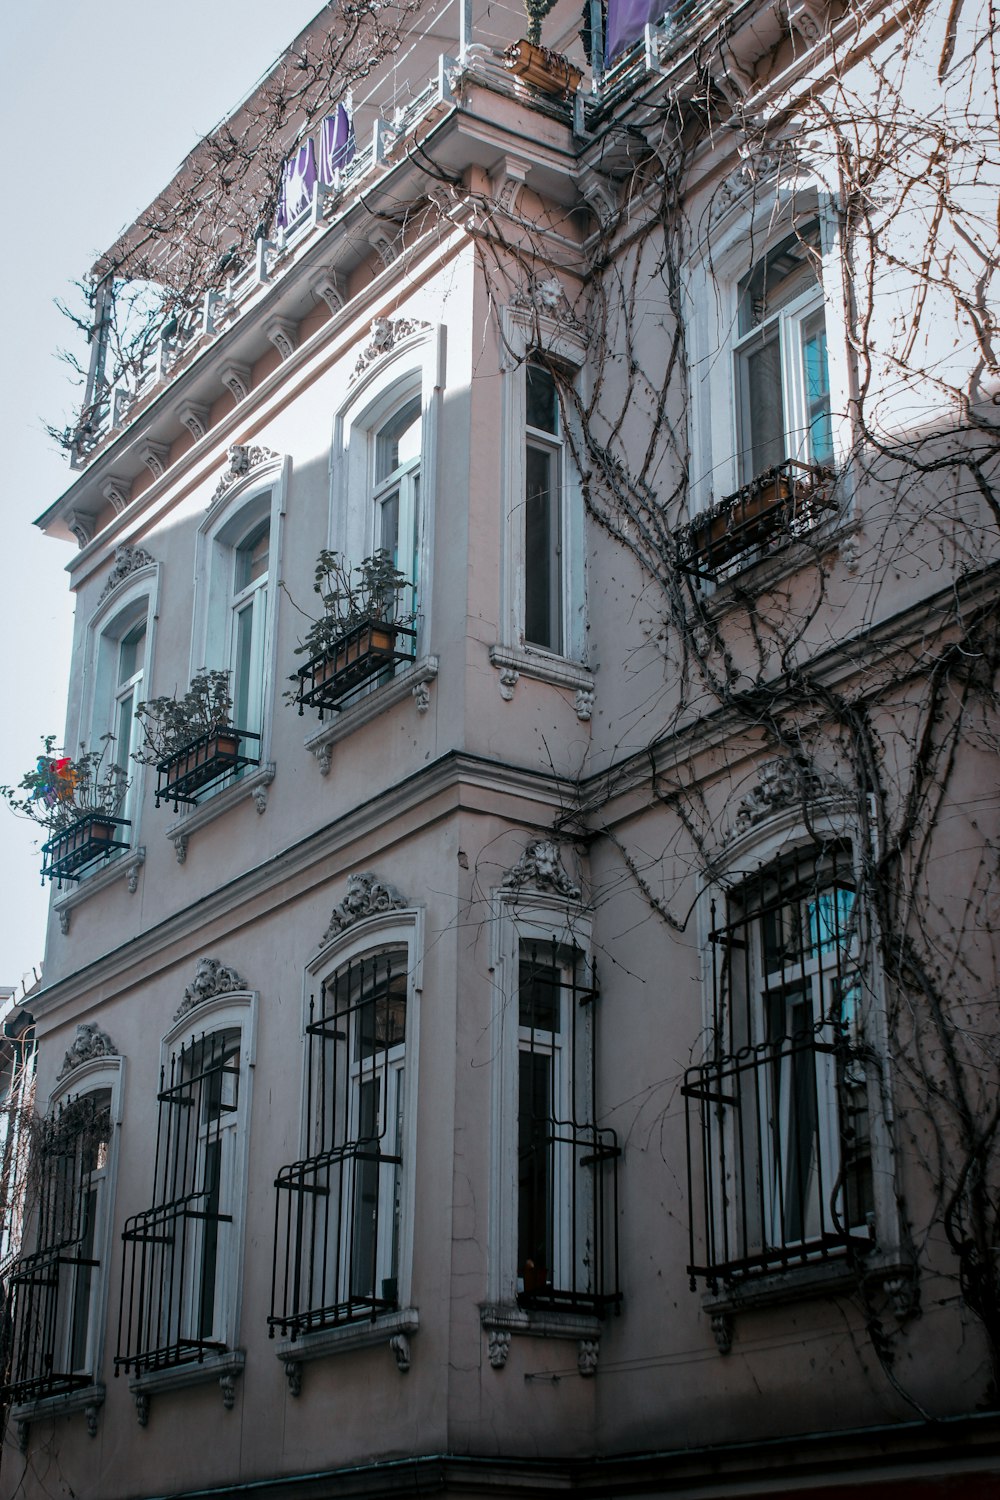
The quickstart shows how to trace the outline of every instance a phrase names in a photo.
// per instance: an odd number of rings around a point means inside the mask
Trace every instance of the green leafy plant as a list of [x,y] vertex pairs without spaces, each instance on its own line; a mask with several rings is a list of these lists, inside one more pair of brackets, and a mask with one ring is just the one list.
[[56,736],[46,736],[34,769],[26,773],[16,786],[0,786],[0,796],[15,814],[27,817],[48,831],[50,839],[90,814],[117,817],[131,781],[125,769],[108,758],[115,737],[109,734],[104,736],[99,749],[83,752],[77,758],[54,754]]
[[136,706],[135,715],[141,726],[144,742],[132,755],[138,763],[155,765],[178,754],[203,736],[232,725],[233,702],[229,687],[230,671],[203,669],[193,677],[186,693],[181,696],[172,695],[162,696],[141,702]]
[[319,553],[316,564],[313,588],[323,603],[323,614],[313,621],[295,653],[313,657],[330,652],[351,630],[368,621],[379,621],[405,625],[412,621],[413,613],[400,613],[400,603],[403,591],[410,586],[405,574],[396,567],[388,551],[380,549],[353,567],[336,551],[325,549]]

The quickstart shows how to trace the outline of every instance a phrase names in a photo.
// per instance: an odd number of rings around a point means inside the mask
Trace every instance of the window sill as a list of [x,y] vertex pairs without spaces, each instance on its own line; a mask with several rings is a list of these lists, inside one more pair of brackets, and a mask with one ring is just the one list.
[[856,1288],[860,1282],[882,1285],[890,1299],[896,1318],[902,1322],[918,1310],[917,1272],[911,1258],[898,1251],[894,1253],[873,1253],[850,1264],[845,1256],[812,1265],[801,1265],[782,1271],[752,1276],[702,1296],[702,1309],[711,1316],[712,1327],[720,1352],[727,1353],[732,1343],[732,1320],[737,1314],[787,1303],[833,1296]]
[[571,1313],[528,1311],[514,1304],[489,1304],[481,1306],[481,1325],[488,1337],[489,1362],[495,1370],[506,1366],[512,1335],[570,1340],[577,1342],[578,1368],[582,1377],[592,1376],[596,1370],[602,1326],[598,1316]]
[[129,1378],[129,1389],[134,1397],[139,1425],[144,1427],[148,1419],[149,1402],[152,1396],[188,1387],[217,1381],[221,1389],[223,1404],[226,1410],[232,1410],[235,1397],[234,1380],[243,1373],[245,1362],[244,1351],[238,1350],[216,1355],[159,1370],[154,1370]]
[[166,835],[174,845],[177,862],[183,864],[186,860],[188,839],[203,827],[229,811],[248,797],[253,799],[258,813],[263,814],[266,809],[268,797],[267,788],[274,779],[276,768],[274,763],[264,763],[191,810],[181,815],[166,829]]
[[393,676],[392,680],[379,687],[306,736],[305,747],[316,757],[322,775],[328,775],[330,768],[332,746],[372,721],[393,706],[412,696],[419,714],[425,713],[429,707],[429,685],[438,676],[439,658],[433,654],[418,659],[407,669]]
[[498,644],[490,647],[489,654],[491,665],[500,672],[500,695],[507,701],[511,701],[519,677],[523,676],[574,692],[577,717],[584,722],[591,719],[595,693],[594,676],[588,667],[574,661],[525,646],[519,647],[502,646]]
[[356,1350],[388,1344],[401,1373],[407,1373],[410,1363],[409,1337],[419,1329],[419,1315],[415,1308],[406,1308],[371,1320],[305,1335],[297,1339],[278,1340],[274,1353],[283,1362],[291,1394],[296,1397],[301,1393],[302,1363]]
[[130,894],[135,894],[138,886],[139,873],[145,861],[146,851],[144,846],[139,846],[112,859],[101,869],[83,878],[75,888],[55,902],[53,908],[58,916],[62,935],[68,934],[73,910],[92,896],[110,887],[123,878]]
[[9,1414],[10,1419],[17,1427],[19,1446],[24,1453],[27,1445],[27,1430],[31,1422],[74,1414],[81,1411],[85,1413],[90,1437],[96,1436],[98,1411],[105,1401],[106,1391],[103,1384],[95,1383],[76,1390],[12,1405]]
[[789,538],[769,551],[760,553],[734,566],[726,575],[713,582],[707,580],[698,584],[708,612],[725,610],[739,603],[748,591],[758,594],[772,588],[781,581],[836,549],[840,550],[850,571],[855,572],[858,525],[854,517],[846,513],[824,521],[802,536]]

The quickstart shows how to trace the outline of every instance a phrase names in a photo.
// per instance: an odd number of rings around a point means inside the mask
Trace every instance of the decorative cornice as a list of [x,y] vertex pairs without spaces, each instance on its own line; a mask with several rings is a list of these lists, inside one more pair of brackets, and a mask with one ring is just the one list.
[[532,277],[527,284],[521,284],[515,288],[510,299],[510,306],[516,310],[534,312],[578,329],[582,326],[572,310],[564,286],[556,276],[545,278]]
[[101,487],[101,493],[111,504],[116,514],[121,514],[126,508],[130,500],[131,488],[131,481],[111,473]]
[[230,487],[248,474],[255,468],[280,457],[274,450],[262,445],[232,444],[228,450],[229,465],[222,475],[212,496],[210,505],[215,503]]
[[80,550],[84,548],[92,541],[96,531],[96,517],[90,514],[75,510],[69,510],[66,515],[66,524],[76,539]]
[[788,756],[768,760],[759,767],[755,786],[739,800],[733,826],[733,834],[740,835],[776,812],[795,804],[810,801],[832,790],[831,783],[804,758]]
[[142,547],[135,544],[124,543],[116,546],[113,564],[98,602],[103,603],[110,593],[136,571],[154,564],[154,557]]
[[170,445],[150,439],[145,439],[138,446],[136,450],[138,458],[150,471],[154,479],[160,479],[166,472],[169,461]]
[[346,295],[342,279],[335,272],[327,272],[312,284],[312,290],[315,297],[324,301],[330,310],[331,315],[337,314],[345,305]]
[[427,330],[432,326],[424,321],[409,319],[400,319],[376,318],[371,326],[369,343],[362,350],[354,369],[353,378],[357,378],[361,374],[378,358],[388,353],[405,338],[416,332]]
[[183,403],[178,410],[178,418],[196,441],[205,436],[209,429],[210,423],[210,406],[190,400]]
[[249,367],[235,362],[226,365],[220,372],[220,378],[237,403],[243,402],[249,394],[251,389],[251,371]]
[[405,907],[407,903],[398,890],[372,873],[358,873],[348,876],[347,893],[341,903],[333,909],[328,926],[323,935],[323,943],[335,938],[356,922],[374,915]]
[[503,887],[517,892],[525,887],[538,890],[551,890],[570,899],[578,899],[582,893],[580,887],[572,881],[562,864],[558,845],[553,839],[541,839],[530,842],[516,864],[504,876]]
[[99,1029],[95,1023],[86,1022],[78,1024],[74,1041],[64,1055],[63,1064],[57,1076],[57,1082],[61,1081],[79,1066],[94,1059],[105,1057],[118,1057],[118,1050],[108,1034]]
[[289,319],[279,317],[270,321],[265,328],[266,336],[278,351],[282,360],[288,359],[295,351],[298,328],[295,322]]
[[217,958],[203,957],[198,960],[194,978],[189,986],[185,988],[183,1000],[174,1017],[175,1022],[204,1002],[217,996],[247,989],[246,982],[233,967],[225,965]]

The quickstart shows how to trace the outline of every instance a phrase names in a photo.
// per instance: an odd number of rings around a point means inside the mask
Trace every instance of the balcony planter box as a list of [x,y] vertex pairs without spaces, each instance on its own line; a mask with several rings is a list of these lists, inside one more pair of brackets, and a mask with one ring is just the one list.
[[222,781],[233,776],[246,766],[259,764],[259,758],[243,753],[241,747],[245,740],[259,740],[259,735],[227,725],[219,726],[176,750],[157,763],[158,781],[156,793],[156,806],[162,801],[172,801],[176,812],[180,803],[196,804],[202,796]]
[[61,888],[63,879],[80,880],[94,863],[110,859],[115,852],[129,847],[129,839],[126,832],[131,826],[128,820],[115,818],[103,813],[93,812],[85,814],[59,832],[42,847],[43,860],[42,877],[57,881]]
[[503,54],[503,66],[524,82],[547,94],[568,98],[575,92],[582,80],[582,72],[568,61],[564,56],[549,49],[523,39],[510,45]]
[[368,618],[351,627],[326,651],[314,656],[296,671],[298,685],[294,696],[301,715],[306,707],[317,709],[321,721],[326,710],[340,710],[357,695],[367,682],[381,672],[394,669],[398,663],[413,661],[416,631],[390,621]]
[[734,561],[755,562],[760,548],[788,539],[815,524],[822,513],[835,507],[829,492],[834,478],[829,470],[790,461],[765,472],[684,528],[679,538],[681,562],[695,575],[711,578]]

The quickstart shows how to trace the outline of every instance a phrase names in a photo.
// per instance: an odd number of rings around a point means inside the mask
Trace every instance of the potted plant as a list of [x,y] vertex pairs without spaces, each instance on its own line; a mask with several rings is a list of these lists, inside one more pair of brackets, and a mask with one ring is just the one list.
[[27,817],[47,831],[49,836],[42,847],[43,861],[42,878],[56,879],[61,887],[62,879],[79,879],[88,866],[128,846],[128,838],[121,836],[131,824],[118,816],[130,783],[126,771],[108,758],[114,736],[104,735],[99,749],[81,753],[77,758],[54,754],[55,736],[46,736],[34,769],[24,775],[16,787],[0,786],[0,794],[14,813]]
[[155,765],[158,773],[156,805],[163,799],[173,800],[175,812],[180,802],[195,803],[210,787],[248,764],[257,763],[241,752],[241,741],[260,737],[232,724],[233,703],[229,687],[229,671],[203,669],[193,677],[185,695],[166,695],[138,703],[135,710],[145,741],[132,755],[138,763]]
[[318,708],[321,719],[325,708],[337,707],[369,678],[397,661],[412,658],[412,651],[400,650],[400,638],[416,639],[411,627],[414,614],[401,612],[401,597],[409,583],[386,550],[380,549],[353,568],[339,553],[324,548],[317,558],[313,588],[322,601],[323,613],[312,622],[295,654],[307,654],[308,660],[292,677],[297,689],[285,696],[303,711],[306,705]]
[[508,47],[503,54],[503,66],[529,84],[543,92],[568,98],[575,92],[582,79],[582,72],[567,60],[563,55],[541,45],[541,20],[553,7],[555,0],[525,0],[525,9],[528,20],[527,36]]

